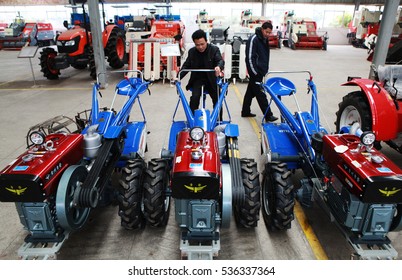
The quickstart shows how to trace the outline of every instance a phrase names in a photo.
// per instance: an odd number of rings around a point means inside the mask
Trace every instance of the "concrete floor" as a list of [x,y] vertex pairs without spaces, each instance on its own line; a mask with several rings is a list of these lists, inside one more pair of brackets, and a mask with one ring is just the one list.
[[[59,80],[53,81],[47,80],[41,75],[38,57],[32,59],[35,78],[35,83],[31,72],[29,59],[17,58],[19,51],[0,51],[0,122],[0,170],[25,150],[25,137],[29,127],[54,116],[62,114],[73,117],[78,112],[91,107],[91,81],[88,71],[70,68],[63,71]],[[292,224],[292,228],[285,232],[268,232],[261,217],[257,229],[237,229],[233,220],[230,228],[221,230],[221,249],[218,259],[227,260],[313,260],[321,258],[316,247],[323,249],[324,255],[333,260],[349,259],[352,250],[339,231],[319,207],[315,206],[311,209],[303,210]],[[113,260],[130,259],[153,260],[171,260],[180,259],[179,240],[179,231],[175,221],[173,207],[171,209],[169,222],[166,228],[146,228],[142,230],[128,231],[121,228],[116,205],[111,205],[92,211],[88,222],[82,229],[71,234],[58,255],[58,259]],[[271,71],[288,70],[308,70],[312,72],[319,94],[321,119],[325,127],[330,131],[334,130],[335,113],[343,96],[353,89],[341,86],[348,76],[368,77],[370,63],[366,61],[367,51],[349,46],[329,46],[327,51],[278,49],[271,50]],[[177,99],[176,90],[167,83],[160,81],[151,86],[151,95],[143,94],[141,101],[145,111],[149,131],[147,160],[158,156],[161,148],[167,144],[168,131]],[[242,97],[246,89],[247,83],[238,82],[230,86],[227,98],[233,122],[239,125],[241,134],[239,140],[241,156],[260,160],[260,149],[258,129],[262,116],[255,99],[252,105],[252,112],[257,114],[257,118],[240,118]],[[27,233],[21,225],[13,203],[0,203],[0,259],[9,260],[18,259],[17,250],[22,244]],[[122,73],[108,73],[109,86],[103,90],[102,106],[109,106],[113,95],[114,86],[122,77]],[[402,253],[402,233],[391,233],[390,237],[396,250]],[[305,77],[292,76],[302,97],[305,92],[306,86]],[[402,156],[386,147],[383,151],[402,167]],[[136,119],[139,111],[135,106],[131,119]],[[300,96],[301,107],[305,102]],[[402,259],[401,253],[397,259]]]

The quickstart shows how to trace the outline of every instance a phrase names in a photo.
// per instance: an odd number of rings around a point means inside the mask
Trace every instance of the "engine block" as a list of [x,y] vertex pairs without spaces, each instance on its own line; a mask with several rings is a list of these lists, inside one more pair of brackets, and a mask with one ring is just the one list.
[[397,166],[383,154],[378,152],[375,148],[368,150],[363,146],[361,146],[359,137],[347,134],[339,134],[337,135],[325,135],[323,138],[323,157],[333,173],[337,176],[343,185],[360,200],[365,203],[402,203],[402,170]]

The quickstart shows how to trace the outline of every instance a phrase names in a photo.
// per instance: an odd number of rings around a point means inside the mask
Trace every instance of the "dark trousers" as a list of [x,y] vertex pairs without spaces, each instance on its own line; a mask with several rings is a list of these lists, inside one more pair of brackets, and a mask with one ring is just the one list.
[[[199,79],[201,80],[195,80],[192,86],[192,94],[190,98],[190,108],[192,112],[193,112],[199,108],[200,99],[202,94],[202,86],[204,86],[203,90],[209,94],[211,98],[213,103],[213,107],[215,108],[215,106],[218,101],[218,94],[216,85],[213,87],[207,82],[204,80]],[[219,119],[222,120],[223,118],[223,112],[222,107],[219,115]]]
[[207,92],[210,96],[212,100],[213,104],[214,107],[218,100],[218,98],[216,86],[212,87],[207,81],[200,79],[199,80],[195,80],[192,86],[192,94],[190,98],[190,109],[192,110],[193,114],[195,110],[199,108],[201,93],[202,95],[202,86],[204,86],[203,90]]
[[[248,114],[252,111],[250,111],[252,100],[255,97],[257,100],[259,107],[264,115],[268,107],[268,101],[266,95],[262,90],[261,86],[255,83],[258,82],[262,83],[262,77],[258,76],[250,75],[250,76],[246,92],[244,97],[242,109],[242,114]],[[273,114],[271,110],[270,108],[266,116],[272,116]]]

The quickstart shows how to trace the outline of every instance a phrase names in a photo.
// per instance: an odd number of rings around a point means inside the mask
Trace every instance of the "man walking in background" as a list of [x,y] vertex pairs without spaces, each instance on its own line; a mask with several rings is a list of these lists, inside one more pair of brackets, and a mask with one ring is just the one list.
[[[246,92],[244,97],[241,115],[243,117],[255,117],[256,115],[251,112],[251,106],[252,100],[255,96],[263,114],[265,114],[268,107],[268,101],[266,96],[259,85],[255,83],[257,82],[261,83],[265,75],[268,73],[269,67],[270,52],[268,39],[273,27],[270,22],[264,22],[261,27],[257,27],[254,34],[250,36],[246,44],[246,65],[249,76],[249,81]],[[265,120],[268,122],[275,122],[278,118],[272,115],[273,114],[270,108],[265,116]]]

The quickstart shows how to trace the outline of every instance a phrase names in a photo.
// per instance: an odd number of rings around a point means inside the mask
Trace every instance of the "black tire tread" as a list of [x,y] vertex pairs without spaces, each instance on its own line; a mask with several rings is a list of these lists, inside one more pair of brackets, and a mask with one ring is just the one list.
[[[263,217],[266,225],[269,230],[286,230],[291,228],[291,223],[294,219],[294,211],[295,199],[294,186],[291,179],[291,171],[288,170],[286,163],[280,162],[274,162],[266,165],[263,176],[263,192],[268,191],[264,189],[271,186],[271,200],[268,204],[269,210],[265,208],[265,203],[263,203]],[[268,215],[268,210],[271,212]]]
[[134,160],[129,160],[124,168],[122,168],[122,172],[121,177],[119,181],[118,193],[119,211],[119,215],[121,218],[121,225],[126,229],[130,230],[140,228],[145,225],[145,221],[144,216],[142,212],[141,206],[142,200],[142,185],[143,181],[144,173],[146,169],[146,163],[141,159],[136,159]]
[[122,58],[118,56],[117,47],[117,43],[119,39],[123,40],[125,46],[125,41],[124,32],[120,29],[118,27],[114,27],[116,28],[113,28],[110,34],[105,50],[105,54],[107,57],[107,62],[108,60],[110,66],[114,69],[118,69],[124,66],[124,57],[122,57]]
[[165,205],[166,201],[166,188],[169,183],[169,175],[170,169],[167,161],[163,159],[151,159],[148,163],[148,167],[145,174],[144,185],[143,204],[144,202],[144,213],[148,224],[155,227],[159,227],[166,226],[169,218],[170,205]]
[[235,220],[238,227],[249,228],[256,227],[259,219],[259,215],[261,206],[260,196],[260,192],[259,173],[257,169],[257,163],[252,160],[248,159],[241,159],[242,179],[243,185],[245,192],[245,201],[244,205],[234,207]]
[[43,72],[44,77],[45,77],[50,80],[55,80],[59,78],[60,72],[59,70],[55,71],[53,71],[50,68],[51,63],[49,61],[49,55],[54,54],[58,55],[57,54],[57,52],[52,48],[43,48],[39,58],[40,62],[41,72]]

